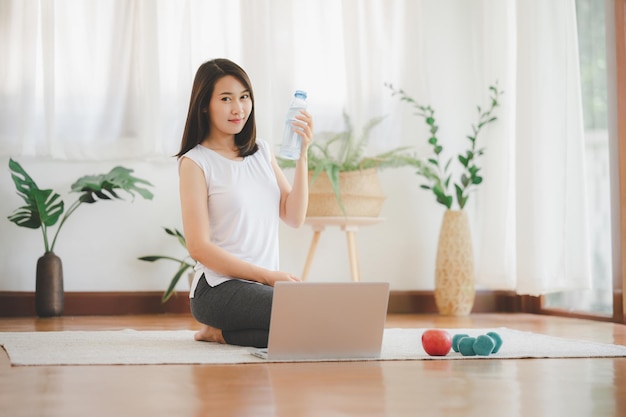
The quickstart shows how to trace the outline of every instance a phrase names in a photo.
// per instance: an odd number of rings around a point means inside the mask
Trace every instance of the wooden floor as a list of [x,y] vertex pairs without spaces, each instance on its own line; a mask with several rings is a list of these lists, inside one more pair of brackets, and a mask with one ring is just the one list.
[[[626,358],[423,361],[401,361],[280,364],[119,366],[45,366],[11,367],[5,352],[0,350],[0,417],[65,416],[113,417],[170,416],[182,417],[193,416],[286,416],[478,416],[482,417],[531,416],[626,416]],[[449,318],[437,316],[390,315],[386,327],[410,327],[471,328],[506,327],[551,335],[626,345],[626,326],[575,319],[521,314],[479,314],[464,318]],[[47,319],[21,318],[0,319],[0,331],[103,330],[126,329],[194,329],[198,327],[188,315],[154,315],[150,316],[69,317]]]

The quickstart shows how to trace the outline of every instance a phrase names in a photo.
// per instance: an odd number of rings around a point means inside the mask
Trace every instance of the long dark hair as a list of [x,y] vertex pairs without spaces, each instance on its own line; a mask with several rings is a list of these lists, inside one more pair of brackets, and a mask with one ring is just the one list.
[[214,59],[203,64],[198,68],[193,83],[188,113],[182,138],[180,150],[175,156],[179,158],[204,140],[210,132],[210,113],[205,111],[209,106],[216,82],[224,76],[231,75],[240,81],[249,92],[253,104],[251,112],[241,132],[235,135],[235,144],[238,149],[241,158],[255,153],[258,149],[256,142],[256,129],[254,105],[254,95],[249,77],[241,67],[228,59]]

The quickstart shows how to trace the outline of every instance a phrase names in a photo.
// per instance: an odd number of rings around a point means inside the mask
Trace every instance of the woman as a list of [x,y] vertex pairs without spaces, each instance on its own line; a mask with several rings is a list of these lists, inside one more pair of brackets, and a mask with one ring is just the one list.
[[296,165],[292,188],[279,167],[266,141],[256,138],[253,91],[249,78],[241,67],[227,59],[215,59],[200,66],[194,79],[188,114],[179,153],[180,197],[184,231],[190,256],[197,261],[196,272],[190,293],[191,312],[203,326],[195,335],[195,340],[259,347],[267,346],[273,290],[273,285],[279,281],[300,281],[297,276],[278,270],[278,233],[279,219],[293,227],[300,227],[304,221],[308,202],[307,151],[313,137],[313,122],[310,114],[303,110],[293,124],[302,139],[302,150]]

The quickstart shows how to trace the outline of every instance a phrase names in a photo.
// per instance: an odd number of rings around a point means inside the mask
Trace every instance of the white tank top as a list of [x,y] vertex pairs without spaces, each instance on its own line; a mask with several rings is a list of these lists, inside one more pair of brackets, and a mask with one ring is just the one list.
[[[257,138],[258,151],[242,160],[231,160],[208,148],[198,145],[183,155],[196,163],[204,172],[207,188],[208,210],[211,242],[244,261],[271,270],[279,270],[279,250],[278,239],[280,192],[275,174],[272,167],[271,151],[267,142]],[[192,297],[200,277],[204,272],[208,285],[214,286],[233,278],[220,274],[197,262],[195,268],[196,273],[191,287],[190,298]]]

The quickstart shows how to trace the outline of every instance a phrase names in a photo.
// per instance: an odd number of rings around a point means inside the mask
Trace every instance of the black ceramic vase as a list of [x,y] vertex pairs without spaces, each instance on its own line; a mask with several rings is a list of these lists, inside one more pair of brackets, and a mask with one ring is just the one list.
[[60,316],[63,314],[64,302],[63,275],[61,259],[52,252],[46,252],[43,256],[38,259],[36,271],[36,312],[38,317],[47,317]]

